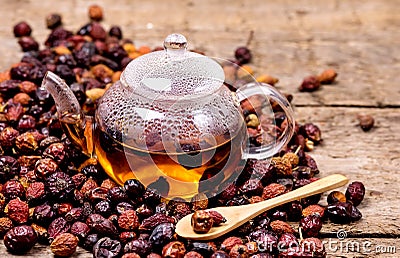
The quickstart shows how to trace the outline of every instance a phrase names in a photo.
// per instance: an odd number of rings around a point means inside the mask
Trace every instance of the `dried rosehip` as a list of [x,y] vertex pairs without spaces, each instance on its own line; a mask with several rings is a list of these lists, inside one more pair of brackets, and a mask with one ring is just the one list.
[[162,250],[162,256],[164,257],[179,258],[183,258],[185,254],[186,251],[185,246],[182,242],[178,241],[174,241],[165,245]]
[[250,62],[252,58],[252,55],[250,50],[246,47],[238,47],[235,51],[235,57],[240,65],[246,64]]
[[26,253],[36,244],[37,240],[37,236],[35,232],[31,226],[26,225],[23,225],[15,227],[8,231],[4,237],[4,244],[9,252],[13,253],[14,254],[22,254]]
[[170,223],[162,223],[155,227],[155,228],[149,238],[150,243],[154,246],[156,247],[160,247],[171,241],[175,238],[175,228],[174,224]]
[[172,217],[165,215],[167,214],[161,213],[155,213],[155,214],[143,220],[139,227],[139,230],[143,230],[144,231],[148,230],[152,230],[158,225],[162,223],[175,223],[175,219]]
[[203,257],[200,253],[193,251],[189,251],[191,252],[187,252],[184,256],[183,258],[203,258]]
[[274,232],[269,231],[265,229],[260,229],[255,231],[254,231],[249,234],[249,239],[258,243],[259,243],[258,249],[263,250],[264,250],[268,252],[273,252],[277,249],[278,239],[278,238]]
[[117,238],[119,234],[117,229],[111,221],[98,214],[90,214],[87,219],[86,223],[91,229],[93,231],[103,236],[109,236],[115,238]]
[[239,187],[239,191],[249,197],[256,195],[261,195],[263,191],[263,186],[260,180],[258,179],[248,179],[243,185]]
[[320,239],[312,237],[310,238],[306,238],[301,241],[300,246],[302,250],[306,253],[312,254],[312,257],[326,257],[326,253],[325,248],[323,243]]
[[107,257],[111,258],[115,257],[119,257],[122,252],[122,247],[121,243],[117,240],[112,240],[112,239],[108,237],[104,237],[99,240],[98,241],[93,247],[93,256],[94,258]]
[[68,233],[63,233],[59,235],[58,235],[51,244],[50,247],[51,250],[54,255],[62,257],[68,257],[74,254],[78,245],[78,239],[75,235]]
[[272,183],[263,188],[262,198],[266,200],[269,199],[273,198],[282,194],[286,192],[286,187],[282,185],[276,183]]
[[209,257],[214,258],[227,258],[231,257],[226,253],[227,252],[221,251],[220,250],[215,252]]
[[69,212],[67,212],[64,217],[68,222],[72,222],[77,221],[83,219],[83,209],[80,207],[74,207],[76,208],[72,208]]
[[325,208],[317,204],[312,204],[314,205],[310,205],[303,209],[302,213],[303,217],[307,217],[308,215],[317,214],[322,218],[324,217],[325,209]]
[[192,242],[188,244],[187,248],[188,250],[197,252],[201,254],[202,256],[207,257],[211,256],[216,250],[216,247],[214,243],[210,242]]
[[66,147],[63,143],[59,142],[55,143],[53,143],[45,149],[42,155],[45,158],[50,158],[52,159],[59,165],[65,160],[66,156]]
[[18,41],[19,46],[20,44],[21,49],[23,52],[34,51],[38,51],[39,49],[39,43],[33,38],[29,36],[22,36]]
[[48,176],[48,177],[45,183],[46,191],[49,196],[50,197],[55,199],[52,200],[66,200],[66,199],[70,198],[74,191],[75,187],[75,185],[73,181],[70,176],[63,172],[56,172]]
[[339,191],[333,191],[328,194],[327,199],[328,204],[333,204],[337,202],[346,202],[346,199],[345,194]]
[[20,165],[16,159],[10,156],[0,156],[0,182],[4,182],[8,180],[13,178],[19,174],[20,169]]
[[101,215],[105,217],[107,217],[111,215],[112,211],[111,203],[110,202],[106,200],[103,200],[99,202],[94,206],[94,212]]
[[15,129],[11,127],[5,127],[0,133],[0,143],[3,148],[8,147],[12,147],[15,143],[16,138],[19,136],[19,132]]
[[117,186],[118,187],[114,187],[108,191],[108,199],[111,203],[128,202],[130,201],[127,194],[126,193],[124,189],[124,188]]
[[278,235],[282,235],[284,233],[293,233],[295,232],[293,228],[287,223],[283,221],[277,220],[270,222],[270,226],[273,232],[274,232]]
[[41,202],[45,196],[45,187],[43,182],[34,182],[30,184],[29,185],[26,191],[26,199],[29,204]]
[[273,166],[276,171],[278,175],[284,176],[288,176],[292,175],[292,165],[290,160],[286,158],[285,159],[281,157],[273,157],[271,161],[271,165]]
[[58,14],[51,14],[46,17],[46,25],[48,29],[54,29],[62,25],[62,19],[60,15]]
[[357,118],[359,122],[359,126],[360,126],[362,130],[366,132],[372,129],[374,125],[374,118],[370,115],[358,115]]
[[127,253],[131,253],[131,252],[139,254],[142,258],[143,257],[151,252],[152,249],[150,244],[147,240],[141,239],[137,239],[127,243],[124,248],[124,252]]
[[300,202],[299,201],[295,201],[290,203],[287,205],[287,210],[288,220],[291,221],[298,221],[301,219],[302,213],[302,206]]
[[54,218],[56,214],[50,205],[46,204],[41,204],[43,205],[36,206],[33,212],[33,220],[39,224],[42,225],[48,225]]
[[202,210],[207,209],[209,202],[207,197],[206,194],[202,193],[198,193],[191,198],[192,210],[196,211],[197,210]]
[[71,225],[62,217],[58,217],[60,218],[57,218],[51,222],[48,228],[49,237],[50,239],[54,239],[57,236],[63,233],[69,232],[71,227]]
[[294,247],[299,245],[298,241],[296,237],[293,233],[283,233],[280,237],[278,241],[278,247],[280,251],[282,251],[291,247]]
[[234,246],[237,245],[243,245],[244,243],[241,238],[233,236],[225,239],[221,244],[221,249],[229,253]]
[[195,233],[206,233],[212,228],[213,224],[213,219],[207,211],[201,210],[195,211],[191,218],[191,225]]
[[116,37],[118,39],[122,39],[123,36],[121,28],[118,26],[112,26],[109,30],[109,36],[114,37]]
[[70,231],[73,235],[77,236],[80,240],[84,240],[90,231],[90,230],[89,226],[85,223],[78,221],[77,221],[72,224]]
[[329,219],[333,222],[335,223],[344,224],[359,220],[362,216],[361,212],[354,206],[350,203],[346,203],[338,202],[328,206],[326,211]]
[[207,211],[210,217],[212,218],[213,222],[213,226],[218,226],[222,223],[225,223],[227,221],[225,217],[221,214],[218,212],[214,210],[211,210]]
[[23,21],[18,23],[14,26],[13,33],[14,31],[14,36],[17,37],[30,36],[32,31],[32,30],[29,24]]
[[49,235],[47,229],[34,223],[32,223],[31,226],[34,230],[38,238],[38,243],[46,245],[48,245],[50,240],[49,237]]
[[322,141],[321,135],[321,131],[318,126],[312,123],[307,123],[299,127],[299,133],[303,135],[306,139],[312,140],[315,144],[317,144]]
[[309,215],[300,220],[300,222],[299,226],[301,229],[303,236],[308,237],[317,237],[319,234],[320,229],[321,231],[322,225],[322,221],[321,217],[317,214],[311,214],[313,215]]
[[362,182],[357,181],[350,183],[346,190],[345,196],[347,201],[352,203],[354,206],[358,206],[362,201],[364,198],[365,192],[365,188]]
[[85,250],[92,252],[93,248],[94,245],[98,242],[99,238],[97,234],[89,234],[84,240],[82,246]]
[[309,76],[305,78],[304,79],[302,83],[298,88],[300,92],[312,92],[318,90],[320,87],[320,83],[317,77],[315,76]]
[[98,5],[94,5],[96,4],[89,6],[88,13],[90,19],[96,21],[101,21],[103,18],[103,12],[102,8]]

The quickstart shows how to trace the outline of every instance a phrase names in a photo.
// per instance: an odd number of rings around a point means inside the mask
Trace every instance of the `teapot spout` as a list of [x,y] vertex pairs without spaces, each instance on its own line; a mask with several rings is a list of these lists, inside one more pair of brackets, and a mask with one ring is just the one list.
[[79,103],[71,89],[65,82],[65,81],[55,74],[49,71],[48,70],[42,82],[41,88],[47,90],[53,98],[55,102],[59,119],[65,133],[72,143],[82,150],[87,156],[92,156],[93,150],[92,144],[88,144],[92,141],[92,117],[85,117],[82,111]]

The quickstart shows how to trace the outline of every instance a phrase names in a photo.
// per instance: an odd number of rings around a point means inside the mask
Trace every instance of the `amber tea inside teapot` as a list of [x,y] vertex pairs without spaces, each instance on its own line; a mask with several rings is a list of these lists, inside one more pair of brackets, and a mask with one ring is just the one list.
[[[272,87],[254,82],[245,85],[234,92],[224,85],[224,73],[222,67],[213,59],[187,50],[186,38],[179,34],[171,34],[164,41],[164,50],[152,52],[137,58],[130,62],[123,72],[120,79],[107,90],[100,100],[94,118],[84,115],[73,93],[61,78],[50,72],[46,74],[42,86],[46,88],[54,98],[61,123],[68,137],[87,154],[97,159],[108,175],[122,186],[127,179],[136,178],[146,186],[157,190],[163,197],[170,198],[175,197],[190,198],[197,193],[203,192],[210,197],[223,190],[223,186],[235,180],[241,172],[247,158],[267,159],[279,151],[290,139],[293,133],[294,123],[290,106],[286,99]],[[285,113],[287,123],[286,130],[277,138],[256,148],[249,145],[246,126],[239,102],[255,96],[261,96],[266,104],[262,108],[272,112],[268,100],[273,99]]]

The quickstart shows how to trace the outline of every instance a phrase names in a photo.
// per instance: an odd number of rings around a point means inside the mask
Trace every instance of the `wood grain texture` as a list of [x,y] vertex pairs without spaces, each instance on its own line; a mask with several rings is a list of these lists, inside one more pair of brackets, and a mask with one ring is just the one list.
[[[205,51],[208,55],[224,58],[231,58],[236,47],[245,44],[250,31],[254,30],[254,38],[250,45],[254,55],[253,66],[257,74],[267,73],[279,78],[278,89],[294,95],[293,101],[297,122],[314,122],[321,127],[324,141],[311,154],[316,160],[323,176],[335,173],[343,173],[351,179],[365,182],[367,191],[365,200],[359,207],[363,214],[363,220],[349,225],[324,224],[321,234],[327,238],[335,236],[338,230],[346,230],[349,237],[362,241],[371,241],[375,247],[380,244],[400,248],[400,206],[398,202],[400,177],[399,171],[400,163],[400,80],[398,74],[400,70],[400,15],[400,6],[397,0],[372,1],[304,0],[297,1],[279,0],[271,1],[253,0],[245,1],[211,0],[197,1],[191,0],[153,1],[125,0],[72,1],[28,0],[2,1],[0,13],[0,54],[0,70],[5,70],[22,57],[17,41],[12,34],[12,26],[19,21],[25,20],[33,27],[33,36],[42,44],[50,31],[45,28],[45,16],[53,12],[62,13],[66,29],[76,31],[88,21],[87,7],[94,2],[105,8],[104,26],[108,28],[115,23],[121,25],[126,38],[132,38],[136,45],[159,46],[166,35],[172,32],[179,32],[186,35],[192,48]],[[339,73],[336,84],[323,86],[319,91],[312,93],[299,93],[297,88],[305,76],[319,73],[327,67],[334,67]],[[399,257],[400,249],[393,253],[381,253],[374,251],[368,252],[329,251],[329,257]],[[361,113],[371,114],[376,118],[376,126],[372,131],[365,133],[357,125],[356,115]],[[26,257],[53,257],[48,247],[36,246]],[[88,252],[80,249],[73,257],[92,257]],[[0,257],[14,257],[6,252],[4,245],[0,244]]]

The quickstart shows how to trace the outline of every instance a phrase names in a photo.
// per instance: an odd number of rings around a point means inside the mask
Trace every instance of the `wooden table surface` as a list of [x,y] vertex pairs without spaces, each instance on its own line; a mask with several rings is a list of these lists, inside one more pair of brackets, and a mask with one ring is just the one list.
[[[400,46],[400,2],[395,0],[366,1],[310,0],[291,1],[287,0],[263,1],[205,0],[201,1],[187,0],[161,1],[114,0],[80,1],[18,0],[3,2],[0,11],[0,71],[6,70],[22,56],[12,32],[13,25],[25,19],[33,28],[33,36],[42,44],[49,32],[45,26],[45,16],[54,12],[62,13],[65,27],[75,31],[88,21],[87,8],[91,3],[97,3],[105,9],[104,27],[108,28],[115,23],[122,27],[125,37],[133,39],[137,46],[146,44],[152,47],[160,46],[165,36],[172,32],[179,32],[187,36],[191,47],[205,51],[209,55],[224,58],[232,57],[235,48],[246,43],[249,32],[254,30],[254,37],[250,47],[255,55],[252,64],[258,74],[267,73],[279,78],[278,90],[295,95],[293,102],[296,118],[300,123],[313,122],[320,126],[324,142],[310,154],[317,160],[322,176],[341,172],[353,180],[363,181],[366,187],[366,198],[359,207],[364,217],[358,222],[347,225],[325,224],[321,234],[330,246],[326,246],[330,257],[400,257],[400,203],[398,199],[400,192]],[[320,90],[313,93],[299,93],[297,88],[305,76],[318,73],[331,66],[339,73],[336,84],[323,86]],[[370,132],[363,132],[357,125],[356,114],[369,114],[375,117],[376,125]],[[48,247],[37,246],[25,257],[53,257]],[[12,257],[5,249],[4,245],[0,243],[0,257]],[[345,231],[348,237],[341,241],[336,237],[337,231]],[[80,248],[74,257],[92,257]]]

